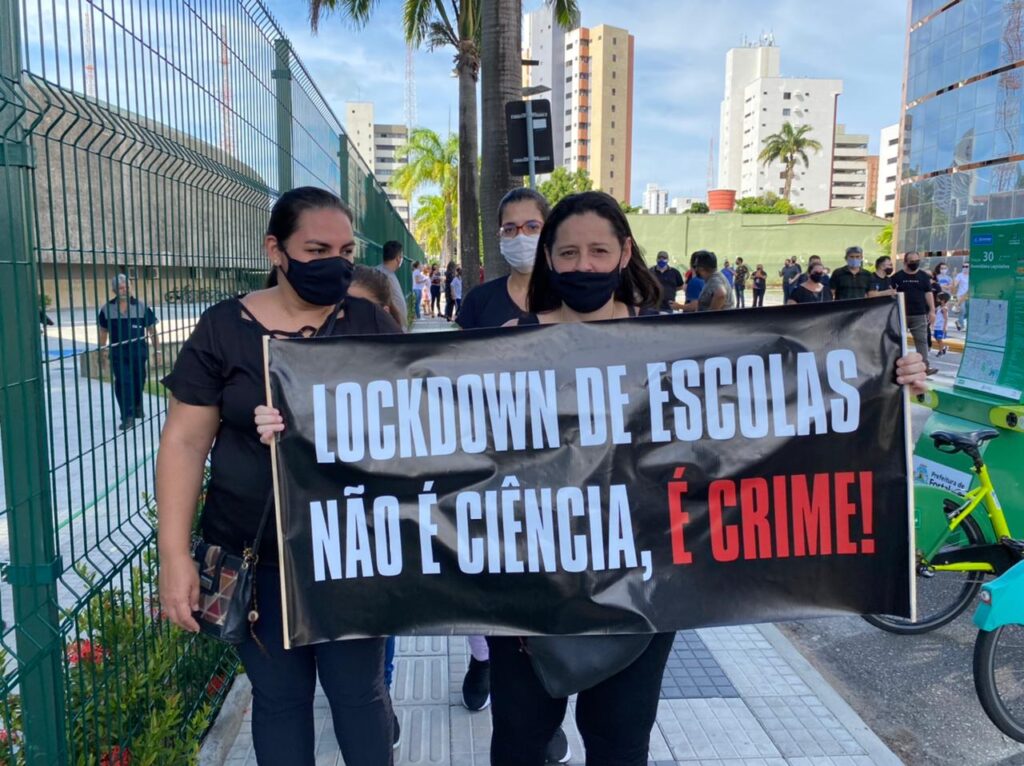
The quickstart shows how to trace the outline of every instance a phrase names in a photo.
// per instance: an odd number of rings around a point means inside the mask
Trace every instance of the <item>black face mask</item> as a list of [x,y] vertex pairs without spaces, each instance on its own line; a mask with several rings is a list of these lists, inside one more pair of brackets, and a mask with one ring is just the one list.
[[894,271],[894,267],[890,266],[889,266],[884,269],[884,273],[887,275],[891,275]]
[[918,270],[920,266],[920,262],[915,261],[913,262],[908,261],[905,265],[906,265],[906,269],[910,272],[914,272]]
[[821,273],[813,273],[808,276],[810,280],[816,283],[820,283],[825,275]]
[[302,300],[312,305],[323,306],[336,305],[344,298],[352,281],[354,266],[352,262],[342,256],[316,259],[305,262],[294,260],[279,244],[279,248],[284,253],[288,261],[288,271],[281,273]]
[[578,313],[585,314],[596,311],[606,304],[614,295],[621,281],[621,269],[617,267],[614,271],[605,273],[572,271],[559,273],[552,269],[548,271],[549,284],[567,306]]

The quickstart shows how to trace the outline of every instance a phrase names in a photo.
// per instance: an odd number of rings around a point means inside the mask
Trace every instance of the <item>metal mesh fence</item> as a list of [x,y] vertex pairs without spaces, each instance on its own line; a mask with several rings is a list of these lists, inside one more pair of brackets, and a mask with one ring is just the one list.
[[[362,261],[378,264],[384,240],[398,239],[412,260],[423,255],[269,13],[253,0],[0,0],[0,486],[4,495],[0,512],[0,656],[5,672],[0,694],[0,764],[73,764],[190,763],[235,670],[237,659],[219,644],[171,630],[159,619],[154,538],[153,467],[166,402],[159,381],[202,311],[212,303],[262,285],[268,266],[261,244],[270,206],[282,189],[312,184],[338,191],[354,208]],[[128,277],[129,301],[115,297],[120,273]]]

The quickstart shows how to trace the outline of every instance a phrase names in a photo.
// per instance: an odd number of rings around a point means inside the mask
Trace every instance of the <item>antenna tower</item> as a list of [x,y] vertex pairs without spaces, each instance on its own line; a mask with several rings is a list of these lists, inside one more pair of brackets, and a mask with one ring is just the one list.
[[93,29],[92,4],[87,4],[83,18],[83,54],[85,85],[85,93],[87,97],[96,98],[96,84],[93,39]]
[[417,109],[416,100],[415,73],[414,55],[415,51],[413,45],[407,45],[405,75],[405,94],[404,103],[406,127],[411,132],[417,119],[416,114]]
[[220,61],[222,72],[221,112],[222,116],[222,148],[225,153],[234,156],[234,141],[232,115],[232,92],[229,69],[230,59],[230,53],[228,43],[226,25],[221,25],[221,56]]

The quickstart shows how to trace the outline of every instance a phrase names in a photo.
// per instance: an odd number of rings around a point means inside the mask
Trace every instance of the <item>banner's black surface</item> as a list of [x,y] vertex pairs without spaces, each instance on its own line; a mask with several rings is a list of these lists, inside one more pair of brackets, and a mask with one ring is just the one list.
[[909,615],[912,581],[904,397],[892,374],[902,345],[898,302],[880,299],[808,306],[465,332],[267,342],[272,400],[288,425],[276,449],[287,640],[294,646],[349,636],[394,634],[643,632],[852,612]]

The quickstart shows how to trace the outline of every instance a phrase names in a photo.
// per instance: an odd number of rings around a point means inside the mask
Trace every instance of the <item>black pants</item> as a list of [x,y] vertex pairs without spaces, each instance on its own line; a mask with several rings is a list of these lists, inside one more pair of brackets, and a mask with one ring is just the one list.
[[[646,651],[626,669],[577,696],[576,721],[585,746],[587,766],[647,766],[651,729],[655,723],[663,673],[675,633],[655,634]],[[549,697],[534,672],[528,657],[521,649],[520,639],[515,637],[490,637],[492,715],[491,766],[542,766],[545,761],[545,747],[564,718],[568,700]]]
[[736,299],[736,308],[742,308],[746,306],[745,299],[745,286],[738,286],[734,286],[734,291]]
[[432,316],[440,316],[440,301],[441,293],[439,285],[436,287],[432,286],[430,294],[431,298],[430,309]]
[[765,289],[756,289],[756,287],[753,291],[753,307],[763,307],[764,303]]
[[147,371],[147,356],[139,354],[121,354],[113,353],[111,359],[111,369],[113,380],[115,398],[117,402],[122,420],[133,418],[142,417],[144,384]]
[[383,678],[385,645],[384,638],[338,641],[287,650],[283,648],[279,574],[275,567],[258,566],[256,580],[260,617],[256,625],[256,634],[265,647],[266,653],[251,639],[237,648],[253,687],[252,735],[257,761],[262,766],[313,766],[315,737],[313,707],[315,685],[317,674],[329,701],[336,735],[346,766],[391,766],[393,762],[392,737],[393,712]]
[[445,309],[444,314],[446,319],[451,320],[452,318],[454,307],[454,300],[450,290],[445,290]]

